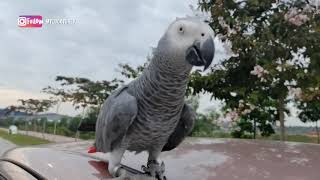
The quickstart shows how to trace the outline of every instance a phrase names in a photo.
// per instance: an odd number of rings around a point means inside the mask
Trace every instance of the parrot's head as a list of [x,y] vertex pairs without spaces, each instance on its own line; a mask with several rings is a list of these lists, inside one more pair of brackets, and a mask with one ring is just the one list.
[[175,57],[170,59],[170,60],[173,65],[186,66],[190,67],[195,66],[204,66],[204,70],[208,68],[213,60],[215,49],[214,43],[213,39],[214,33],[211,27],[206,23],[194,18],[182,18],[178,19],[171,24],[170,25],[165,33],[160,40],[158,44],[158,48],[162,53],[166,53],[170,57]]

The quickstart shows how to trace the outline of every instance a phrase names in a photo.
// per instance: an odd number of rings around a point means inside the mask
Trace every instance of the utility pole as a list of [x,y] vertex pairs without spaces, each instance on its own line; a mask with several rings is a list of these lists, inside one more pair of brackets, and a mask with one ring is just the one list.
[[[56,114],[60,113],[59,112],[59,110],[61,103],[61,101],[58,101],[56,109]],[[56,135],[57,121],[56,119],[54,122],[54,135]]]

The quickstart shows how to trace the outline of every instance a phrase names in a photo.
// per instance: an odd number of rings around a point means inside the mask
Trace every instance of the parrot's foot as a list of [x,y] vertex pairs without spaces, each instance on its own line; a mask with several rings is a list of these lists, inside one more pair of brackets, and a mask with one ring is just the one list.
[[164,176],[165,168],[165,164],[163,162],[160,164],[155,160],[151,160],[153,161],[148,161],[147,166],[147,167],[143,165],[142,168],[142,169],[145,173],[151,175],[149,176],[155,177],[159,180],[166,180],[166,177]]
[[109,172],[113,177],[118,177],[122,175],[120,174],[124,171],[121,171],[124,169],[120,166],[122,165],[117,165],[119,166],[116,166],[108,168]]

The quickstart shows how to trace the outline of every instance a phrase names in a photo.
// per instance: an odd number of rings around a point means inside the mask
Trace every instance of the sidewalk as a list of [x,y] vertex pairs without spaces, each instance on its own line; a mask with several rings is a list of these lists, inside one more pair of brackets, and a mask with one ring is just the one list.
[[[58,135],[49,134],[45,133],[36,132],[32,131],[28,131],[18,130],[19,135],[20,134],[27,135],[40,138],[45,139],[52,142],[58,143],[71,142],[82,141],[81,139],[77,139],[75,138],[69,137]],[[2,130],[8,131],[8,129],[2,128],[0,128]]]
[[8,150],[12,148],[16,147],[16,145],[4,139],[0,138],[0,155],[1,157],[3,153]]

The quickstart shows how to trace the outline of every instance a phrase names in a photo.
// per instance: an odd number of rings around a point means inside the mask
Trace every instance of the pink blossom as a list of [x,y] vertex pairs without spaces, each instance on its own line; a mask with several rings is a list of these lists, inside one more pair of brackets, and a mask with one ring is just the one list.
[[230,111],[232,112],[228,112],[226,115],[226,119],[230,120],[231,121],[237,121],[239,118],[239,116],[237,112],[235,111]]
[[301,99],[302,95],[302,91],[301,88],[296,88],[288,87],[289,92],[287,93],[292,96],[296,99]]
[[219,18],[218,16],[218,21],[221,26],[222,27],[226,29],[227,29],[228,36],[229,35],[234,34],[236,34],[236,31],[229,26],[226,22],[222,16],[220,16]]
[[300,26],[309,20],[309,17],[307,15],[300,13],[299,14],[297,8],[292,8],[284,15],[284,19],[292,24],[297,25],[295,26]]
[[306,51],[306,47],[302,47],[297,50],[297,52],[291,51],[290,52],[292,56],[292,59],[287,60],[286,63],[286,64],[290,65],[294,65],[298,68],[308,68],[310,63],[310,57],[309,57],[304,54]]
[[305,12],[312,12],[313,11],[313,7],[308,4],[303,8],[304,13]]
[[319,89],[319,87],[314,87],[316,88],[312,87],[308,89],[311,91],[318,91]]
[[241,114],[244,115],[251,113],[253,111],[250,109],[246,109],[242,111]]
[[231,41],[227,40],[222,44],[222,45],[225,51],[225,52],[227,55],[232,57],[233,55],[234,57],[234,54],[232,50],[232,45]]
[[309,4],[310,4],[316,7],[316,9],[318,9],[320,5],[320,0],[309,0]]
[[252,71],[250,73],[253,75],[257,75],[259,79],[260,77],[262,80],[260,81],[264,81],[263,75],[264,77],[264,75],[270,73],[266,70],[264,70],[264,68],[259,65],[256,65]]
[[240,100],[239,103],[239,108],[244,108],[245,106],[243,103],[245,102],[242,100]]
[[276,69],[277,71],[282,72],[283,70],[284,69],[280,66],[277,66]]

